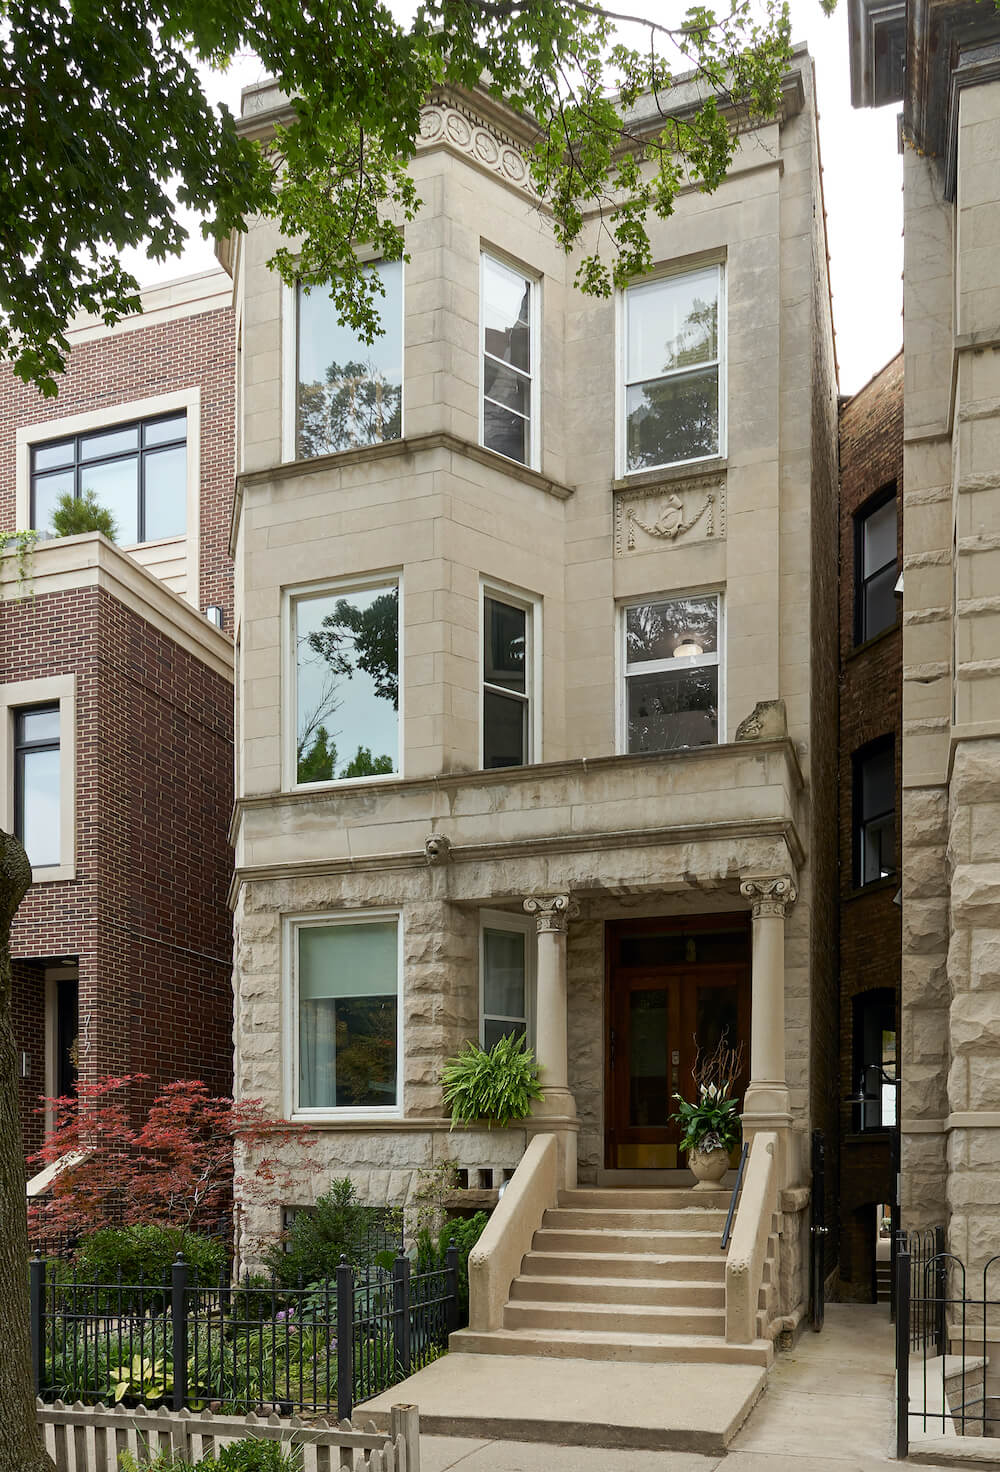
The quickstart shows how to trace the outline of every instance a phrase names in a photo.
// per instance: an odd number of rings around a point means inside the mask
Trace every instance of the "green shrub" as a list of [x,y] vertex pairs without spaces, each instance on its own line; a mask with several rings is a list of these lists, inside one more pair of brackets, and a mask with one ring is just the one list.
[[471,1124],[483,1119],[503,1127],[513,1120],[520,1120],[528,1115],[533,1101],[542,1097],[537,1066],[524,1038],[504,1035],[487,1051],[470,1041],[460,1053],[446,1062],[442,1070],[441,1079],[445,1101],[452,1113],[452,1127],[460,1123]]
[[277,1242],[264,1253],[264,1262],[283,1286],[311,1285],[333,1279],[342,1254],[357,1269],[371,1266],[368,1260],[372,1208],[358,1202],[353,1184],[346,1178],[333,1182],[329,1191],[317,1199],[314,1211],[297,1214],[283,1245]]
[[[283,1449],[280,1443],[248,1437],[221,1448],[218,1452],[213,1465],[224,1472],[297,1472],[302,1463],[301,1451],[297,1448]],[[207,1467],[212,1461],[206,1456],[200,1465]]]
[[117,534],[117,525],[111,512],[100,505],[93,490],[88,489],[78,498],[69,491],[60,496],[52,516],[52,527],[58,537],[67,537],[97,531],[114,541]]
[[79,1277],[95,1279],[104,1284],[115,1284],[120,1276],[123,1284],[134,1285],[143,1280],[146,1284],[159,1285],[167,1279],[176,1256],[180,1251],[189,1266],[192,1278],[207,1287],[215,1286],[226,1263],[227,1253],[223,1242],[195,1233],[183,1233],[180,1229],[153,1225],[132,1225],[123,1229],[101,1228],[82,1238],[75,1253],[74,1264]]
[[468,1257],[489,1221],[486,1211],[480,1211],[468,1218],[448,1218],[436,1235],[425,1229],[419,1231],[416,1239],[417,1257],[415,1270],[417,1274],[444,1269],[447,1264],[447,1252],[453,1240],[457,1250],[457,1266],[459,1313],[460,1324],[467,1323],[469,1295],[468,1274]]

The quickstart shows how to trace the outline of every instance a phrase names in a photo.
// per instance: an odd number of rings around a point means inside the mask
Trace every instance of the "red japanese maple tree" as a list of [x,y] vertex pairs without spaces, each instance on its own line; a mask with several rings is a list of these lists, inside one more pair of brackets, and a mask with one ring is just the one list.
[[[33,1242],[41,1246],[106,1225],[152,1224],[177,1228],[183,1232],[214,1226],[229,1207],[236,1183],[242,1198],[265,1203],[287,1185],[295,1166],[279,1163],[283,1148],[294,1143],[293,1160],[298,1163],[311,1142],[301,1127],[267,1114],[260,1100],[213,1097],[204,1082],[193,1080],[170,1083],[157,1092],[141,1124],[135,1125],[128,1101],[131,1087],[148,1082],[148,1075],[137,1074],[79,1085],[77,1097],[45,1100],[55,1120],[34,1163],[57,1167],[44,1197],[29,1209],[29,1231]],[[234,1182],[234,1159],[237,1154],[245,1167]]]

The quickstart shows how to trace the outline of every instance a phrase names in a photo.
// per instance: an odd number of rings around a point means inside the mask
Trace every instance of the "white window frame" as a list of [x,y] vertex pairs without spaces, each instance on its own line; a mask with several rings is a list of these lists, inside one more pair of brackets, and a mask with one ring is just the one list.
[[0,787],[0,828],[13,833],[15,822],[14,792],[15,762],[14,720],[16,711],[29,707],[59,704],[60,860],[58,865],[32,868],[32,884],[43,884],[76,879],[75,856],[75,728],[76,676],[69,674],[0,685],[0,770],[5,775]]
[[505,930],[523,934],[525,938],[525,1018],[527,1046],[534,1051],[536,1038],[536,926],[533,917],[508,911],[479,910],[478,952],[479,956],[478,1037],[480,1046],[485,1046],[485,1024],[487,1020],[504,1021],[518,1021],[522,1019],[502,1017],[498,1014],[487,1014],[485,1010],[485,930]]
[[[397,781],[403,779],[405,766],[404,719],[404,589],[402,568],[393,568],[357,577],[290,586],[282,589],[281,618],[282,667],[280,685],[283,730],[282,739],[282,791],[322,791],[360,784],[373,784]],[[331,595],[341,596],[394,584],[398,591],[398,767],[395,772],[361,777],[338,778],[316,783],[299,783],[297,779],[297,656],[295,633],[295,605],[300,601]]]
[[[513,464],[524,464],[525,468],[539,470],[541,462],[541,393],[541,299],[542,281],[538,274],[528,269],[520,262],[483,243],[480,250],[479,292],[478,438],[479,445]],[[491,447],[485,446],[485,418],[484,409],[485,387],[485,264],[487,260],[511,272],[522,276],[531,288],[529,306],[529,334],[531,369],[529,376],[530,394],[529,456],[525,462],[514,460]]]
[[197,385],[175,392],[106,406],[99,409],[20,427],[16,431],[15,498],[16,526],[28,529],[31,515],[31,450],[51,441],[97,430],[107,430],[135,421],[183,411],[187,420],[187,475],[186,530],[182,534],[149,542],[122,545],[122,551],[142,554],[137,560],[155,572],[158,559],[150,554],[152,549],[164,548],[164,563],[172,560],[169,549],[185,546],[185,601],[199,608],[200,546],[200,488],[201,389]]
[[[627,609],[648,604],[681,601],[686,598],[702,598],[715,597],[717,601],[717,653],[707,658],[695,656],[643,663],[643,672],[652,673],[673,669],[687,669],[714,664],[718,669],[718,712],[716,745],[725,744],[728,731],[726,717],[726,627],[724,590],[717,587],[707,587],[651,593],[629,598],[618,604],[618,628],[616,640],[616,751],[623,755],[654,755],[658,753],[632,753],[628,752],[627,683],[629,676],[626,635]],[[663,750],[681,752],[706,748],[676,747]]]
[[[479,657],[479,768],[484,770],[485,748],[485,694],[486,688],[485,651],[485,601],[488,597],[524,611],[527,615],[526,676],[525,680],[529,710],[527,725],[528,736],[525,766],[536,764],[542,760],[542,597],[489,578],[480,577],[478,644]],[[515,768],[497,768],[488,770],[499,772],[519,769]]]
[[[283,937],[283,970],[288,983],[282,988],[286,999],[282,1052],[284,1080],[284,1114],[290,1119],[317,1123],[356,1120],[403,1118],[404,1112],[404,944],[405,940],[403,912],[399,909],[345,911],[286,915],[282,917]],[[397,1031],[396,1039],[397,1079],[397,1100],[393,1106],[302,1108],[298,1103],[299,1064],[298,934],[304,928],[328,928],[335,925],[377,924],[394,919],[397,927]]]
[[[649,276],[636,281],[616,294],[617,359],[616,470],[618,478],[648,474],[671,467],[715,462],[726,457],[728,424],[727,405],[727,320],[728,314],[726,261],[715,254],[704,259],[694,259],[653,271]],[[666,462],[659,466],[645,466],[630,470],[627,464],[627,398],[628,326],[627,297],[630,290],[673,278],[697,273],[711,267],[717,268],[719,281],[718,360],[719,384],[719,442],[717,451],[710,455]],[[673,377],[693,370],[685,369],[661,377]]]
[[[294,463],[298,461],[297,438],[298,326],[298,282],[294,285],[282,283],[281,298],[281,463]],[[406,261],[401,258],[400,321],[401,355],[401,386],[400,435],[398,439],[379,442],[375,445],[354,447],[351,451],[328,452],[334,454],[377,448],[383,444],[399,444],[406,436]],[[364,268],[397,262],[384,262],[381,256],[373,255],[369,258],[359,253],[359,262]],[[313,292],[322,292],[323,287],[315,287]],[[305,463],[323,457],[310,457]]]

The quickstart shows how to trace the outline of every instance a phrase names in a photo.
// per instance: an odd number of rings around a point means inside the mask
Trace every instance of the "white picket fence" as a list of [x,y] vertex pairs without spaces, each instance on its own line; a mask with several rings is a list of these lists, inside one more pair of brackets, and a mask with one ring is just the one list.
[[362,1429],[345,1420],[339,1424],[321,1419],[307,1424],[297,1418],[216,1415],[212,1413],[117,1407],[37,1401],[37,1413],[45,1444],[58,1472],[118,1472],[119,1455],[127,1450],[141,1465],[164,1450],[193,1464],[228,1444],[248,1437],[276,1441],[300,1451],[303,1472],[420,1472],[419,1417],[416,1405],[392,1406],[389,1433],[379,1433],[371,1422]]

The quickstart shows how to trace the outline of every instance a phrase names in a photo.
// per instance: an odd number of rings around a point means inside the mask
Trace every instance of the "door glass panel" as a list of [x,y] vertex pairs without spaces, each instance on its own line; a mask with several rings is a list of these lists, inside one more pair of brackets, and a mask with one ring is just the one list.
[[736,986],[699,986],[697,990],[696,1013],[696,1044],[703,1058],[712,1053],[724,1037],[731,1047],[737,1046],[739,1039],[738,993]]
[[629,1123],[633,1126],[666,1127],[669,1109],[667,1029],[668,1025],[667,989],[634,989],[629,996]]

